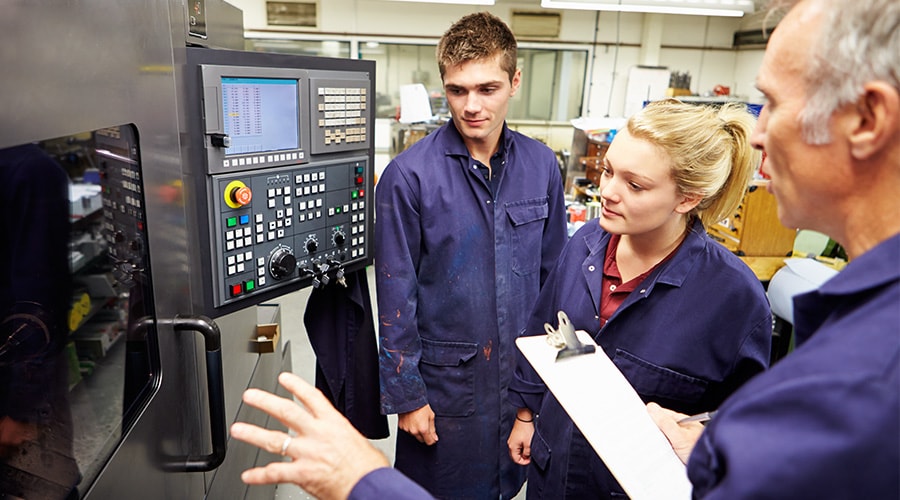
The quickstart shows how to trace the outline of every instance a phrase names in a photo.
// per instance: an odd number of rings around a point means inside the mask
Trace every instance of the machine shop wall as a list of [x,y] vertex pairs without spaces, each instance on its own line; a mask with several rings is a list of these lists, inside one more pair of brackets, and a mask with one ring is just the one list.
[[[753,86],[753,77],[747,78],[749,72],[755,76],[755,57],[746,58],[746,54],[762,53],[762,49],[739,50],[732,47],[732,35],[740,28],[741,18],[731,18],[679,15],[651,15],[627,13],[601,12],[596,18],[594,12],[567,10],[561,12],[561,35],[557,38],[519,38],[523,46],[536,43],[559,43],[593,47],[593,64],[586,91],[584,114],[591,117],[616,116],[623,114],[629,68],[639,64],[661,65],[680,72],[689,71],[693,77],[691,91],[701,94],[720,84],[731,87],[732,92],[751,102],[761,102],[761,97]],[[467,13],[479,10],[488,10],[509,22],[513,11],[541,11],[539,2],[497,0],[497,4],[491,7],[421,4],[380,0],[331,0],[319,2],[319,26],[315,29],[286,28],[266,24],[266,0],[233,0],[232,3],[243,10],[246,31],[269,30],[307,35],[392,37],[418,39],[417,44],[424,37],[437,39],[454,20]],[[657,38],[660,44],[658,61],[644,61],[640,51]],[[643,31],[651,16],[661,16],[659,36],[646,37]]]

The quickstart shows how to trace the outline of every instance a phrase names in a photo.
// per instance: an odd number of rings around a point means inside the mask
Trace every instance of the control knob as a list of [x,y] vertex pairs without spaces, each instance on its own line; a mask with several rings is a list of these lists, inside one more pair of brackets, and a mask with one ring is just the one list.
[[282,245],[273,250],[269,259],[269,271],[273,278],[278,279],[282,279],[291,276],[296,268],[297,262],[290,248]]
[[339,247],[344,245],[346,241],[346,234],[342,231],[338,230],[333,233],[332,238],[334,245]]
[[305,249],[308,254],[312,254],[316,252],[318,248],[318,244],[317,240],[314,235],[309,235],[304,244]]

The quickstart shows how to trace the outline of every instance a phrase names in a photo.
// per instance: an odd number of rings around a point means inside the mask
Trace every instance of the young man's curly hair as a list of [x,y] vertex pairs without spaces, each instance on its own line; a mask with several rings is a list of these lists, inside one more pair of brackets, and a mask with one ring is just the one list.
[[443,35],[437,47],[436,54],[441,76],[443,77],[447,68],[461,64],[468,61],[488,59],[499,56],[499,62],[501,67],[509,76],[511,83],[515,74],[517,63],[517,43],[514,35],[508,26],[499,18],[487,12],[480,12],[465,16],[450,27]]

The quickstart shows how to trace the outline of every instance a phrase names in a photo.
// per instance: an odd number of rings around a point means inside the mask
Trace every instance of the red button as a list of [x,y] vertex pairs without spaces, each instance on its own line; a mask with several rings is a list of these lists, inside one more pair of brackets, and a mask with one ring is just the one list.
[[364,197],[365,193],[365,191],[364,189],[360,189],[359,192],[359,196],[360,198]]
[[365,179],[361,176],[357,176],[355,180],[356,184],[363,184],[364,180]]
[[242,292],[242,285],[240,284],[234,284],[236,285],[232,285],[232,289],[231,290],[232,296],[236,296],[241,294]]
[[240,206],[246,206],[251,202],[252,198],[252,192],[250,188],[245,186],[233,189],[231,195],[234,202]]

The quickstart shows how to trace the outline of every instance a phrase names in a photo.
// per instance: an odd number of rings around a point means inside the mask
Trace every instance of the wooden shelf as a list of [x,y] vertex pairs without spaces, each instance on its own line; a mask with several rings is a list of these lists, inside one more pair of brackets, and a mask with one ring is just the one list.
[[775,197],[765,189],[766,181],[754,181],[750,186],[735,214],[728,220],[708,228],[709,235],[740,256],[757,257],[786,257],[792,253],[796,230],[783,227],[778,219]]

